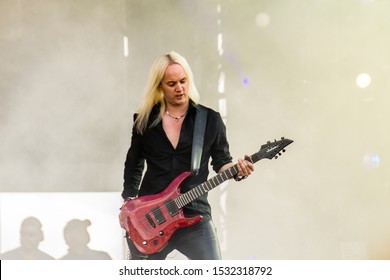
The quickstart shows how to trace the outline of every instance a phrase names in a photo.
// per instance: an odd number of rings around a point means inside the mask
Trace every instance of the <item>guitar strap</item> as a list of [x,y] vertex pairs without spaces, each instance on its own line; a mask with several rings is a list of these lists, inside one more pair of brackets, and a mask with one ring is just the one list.
[[192,175],[196,176],[199,172],[200,165],[202,154],[204,138],[205,131],[207,119],[207,111],[203,106],[199,105],[198,105],[196,106],[195,106],[197,111],[195,120],[194,129],[192,148],[192,152],[191,169]]

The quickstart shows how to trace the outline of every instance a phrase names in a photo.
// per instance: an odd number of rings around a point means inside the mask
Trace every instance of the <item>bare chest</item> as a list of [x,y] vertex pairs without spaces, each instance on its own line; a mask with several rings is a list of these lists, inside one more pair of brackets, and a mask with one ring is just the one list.
[[163,128],[165,133],[167,137],[175,150],[177,146],[180,138],[180,136],[181,128],[183,120],[176,121],[166,117],[163,117],[162,122]]

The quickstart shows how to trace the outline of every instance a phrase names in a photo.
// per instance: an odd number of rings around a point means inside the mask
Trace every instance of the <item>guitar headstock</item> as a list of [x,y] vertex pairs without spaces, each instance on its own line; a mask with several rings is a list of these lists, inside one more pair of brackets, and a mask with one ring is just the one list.
[[292,143],[294,141],[283,137],[279,140],[274,140],[273,142],[269,141],[265,144],[262,145],[258,153],[254,154],[259,158],[255,161],[265,158],[271,159],[273,158],[277,159],[281,154],[283,152],[285,152],[285,147]]

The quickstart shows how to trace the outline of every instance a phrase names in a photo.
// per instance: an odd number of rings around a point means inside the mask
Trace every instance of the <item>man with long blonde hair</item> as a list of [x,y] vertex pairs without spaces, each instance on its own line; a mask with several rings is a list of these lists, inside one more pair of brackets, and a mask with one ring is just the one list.
[[[222,172],[234,165],[229,150],[225,126],[219,113],[199,104],[199,95],[195,85],[192,72],[185,58],[175,52],[170,52],[157,58],[151,68],[145,94],[144,100],[134,118],[134,124],[132,133],[131,144],[126,157],[124,173],[124,187],[122,196],[125,201],[138,197],[160,193],[179,175],[191,169],[191,160],[195,120],[200,108],[207,111],[206,125],[203,140],[202,156],[197,174],[187,178],[181,185],[181,191],[186,192],[207,180],[209,173],[209,159],[215,172]],[[147,259],[158,260],[165,259],[170,252],[176,249],[190,259],[221,259],[221,255],[215,227],[212,221],[211,209],[206,193],[183,207],[183,212],[186,217],[202,216],[202,220],[194,225],[178,229],[172,236],[166,246],[157,252],[150,254],[141,253],[127,234],[127,241],[130,251],[131,259]],[[237,167],[239,179],[248,176],[254,169],[253,164],[244,159],[238,159]],[[150,223],[154,224],[151,218],[147,217]],[[145,161],[147,167],[144,174]]]

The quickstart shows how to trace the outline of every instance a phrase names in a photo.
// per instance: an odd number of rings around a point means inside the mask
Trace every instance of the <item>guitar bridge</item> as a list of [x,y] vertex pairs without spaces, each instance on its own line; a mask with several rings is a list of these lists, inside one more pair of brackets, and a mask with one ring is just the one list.
[[145,216],[150,225],[154,228],[156,228],[156,226],[151,217],[149,214],[145,214]]

